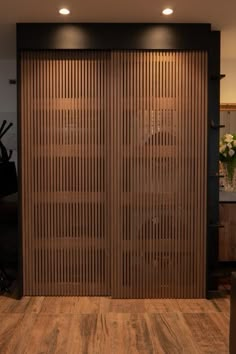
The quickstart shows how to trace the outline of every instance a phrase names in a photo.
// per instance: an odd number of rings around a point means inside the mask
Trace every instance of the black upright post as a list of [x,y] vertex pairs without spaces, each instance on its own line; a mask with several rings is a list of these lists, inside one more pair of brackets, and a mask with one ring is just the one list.
[[210,297],[211,291],[217,290],[217,279],[214,275],[218,261],[218,251],[219,217],[219,146],[219,117],[220,95],[220,36],[219,32],[212,32],[211,44],[208,50],[208,69],[209,67],[208,78],[208,163],[207,194],[207,267],[206,288],[207,292],[206,297]]

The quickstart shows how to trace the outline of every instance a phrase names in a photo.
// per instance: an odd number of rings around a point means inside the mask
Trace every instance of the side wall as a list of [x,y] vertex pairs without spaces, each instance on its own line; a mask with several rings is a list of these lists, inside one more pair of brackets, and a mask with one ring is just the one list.
[[226,75],[226,76],[222,81],[221,79],[220,90],[220,102],[223,103],[236,103],[236,59],[232,58],[233,59],[222,59],[221,62],[221,73]]

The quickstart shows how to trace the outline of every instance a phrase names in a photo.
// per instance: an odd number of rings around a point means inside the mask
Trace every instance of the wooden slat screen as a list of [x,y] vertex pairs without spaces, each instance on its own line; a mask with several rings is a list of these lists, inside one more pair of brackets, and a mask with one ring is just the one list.
[[111,192],[113,196],[112,243],[113,260],[112,265],[112,296],[120,298],[126,297],[137,298],[149,297],[168,298],[205,297],[206,242],[206,193],[207,109],[207,57],[205,52],[147,52],[134,51],[130,52],[118,51],[112,53],[112,97],[111,132],[114,145],[112,153],[113,171]]
[[83,52],[77,53],[67,52],[55,53],[22,53],[21,64],[22,86],[21,90],[22,122],[22,136],[23,224],[24,294],[67,295],[71,294],[92,295],[106,295],[109,291],[109,257],[110,242],[108,238],[107,227],[105,198],[107,138],[105,121],[107,100],[107,62],[110,58],[109,53]]
[[22,210],[24,295],[111,295],[118,298],[133,297],[201,297],[205,296],[206,190],[207,110],[207,55],[203,52],[109,51],[58,51],[52,52],[21,52],[21,127],[22,157]]

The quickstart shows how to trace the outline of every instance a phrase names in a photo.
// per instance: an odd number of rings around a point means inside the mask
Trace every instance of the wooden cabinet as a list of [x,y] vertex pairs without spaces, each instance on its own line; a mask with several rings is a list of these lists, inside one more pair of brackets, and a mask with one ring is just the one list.
[[229,203],[220,203],[219,214],[220,212],[220,224],[224,226],[223,228],[220,228],[219,235],[219,261],[236,261],[236,203],[233,202]]

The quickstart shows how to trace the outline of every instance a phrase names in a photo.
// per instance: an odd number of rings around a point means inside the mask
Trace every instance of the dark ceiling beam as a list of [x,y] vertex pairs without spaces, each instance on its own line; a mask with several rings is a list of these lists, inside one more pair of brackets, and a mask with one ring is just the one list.
[[165,50],[208,49],[211,37],[211,24],[168,24],[120,23],[93,23],[80,24],[74,23],[70,24],[48,23],[23,23],[17,25],[17,50],[31,50],[80,49],[98,49],[156,49]]

